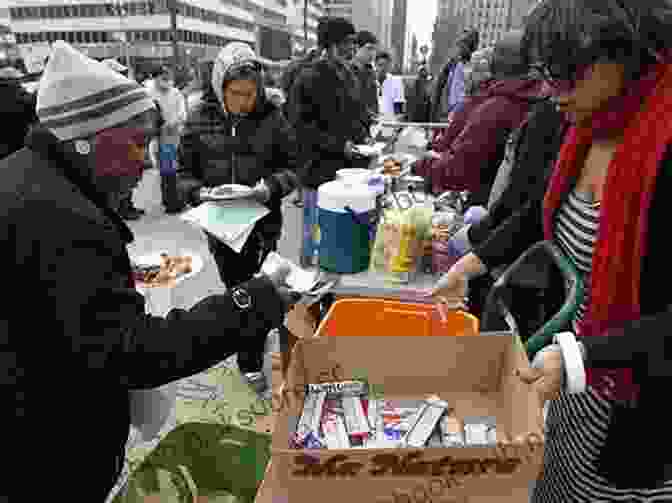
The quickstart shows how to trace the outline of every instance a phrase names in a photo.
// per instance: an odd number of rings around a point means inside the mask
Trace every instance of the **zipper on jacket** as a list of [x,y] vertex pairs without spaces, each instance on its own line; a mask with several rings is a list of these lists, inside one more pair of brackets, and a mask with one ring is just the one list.
[[[236,171],[237,157],[235,152],[232,152],[231,169],[232,173],[232,184],[236,184]],[[236,138],[236,133],[237,133],[236,129],[236,125],[235,121],[232,125],[232,137]]]

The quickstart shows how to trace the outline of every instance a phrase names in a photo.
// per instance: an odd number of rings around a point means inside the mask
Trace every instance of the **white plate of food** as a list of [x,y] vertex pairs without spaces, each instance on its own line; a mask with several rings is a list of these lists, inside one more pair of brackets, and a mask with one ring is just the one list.
[[201,197],[205,199],[218,200],[231,200],[247,198],[251,196],[253,192],[252,188],[248,186],[237,184],[224,184],[210,189],[206,189],[202,191]]
[[382,153],[386,146],[386,143],[380,142],[373,145],[363,144],[365,145],[355,145],[353,148],[354,151],[359,154],[366,157],[374,157],[382,155]]
[[188,252],[181,255],[175,256],[160,252],[140,257],[133,261],[133,272],[137,287],[143,288],[166,287],[173,287],[185,280],[190,278],[202,270],[203,266],[203,262],[200,256]]

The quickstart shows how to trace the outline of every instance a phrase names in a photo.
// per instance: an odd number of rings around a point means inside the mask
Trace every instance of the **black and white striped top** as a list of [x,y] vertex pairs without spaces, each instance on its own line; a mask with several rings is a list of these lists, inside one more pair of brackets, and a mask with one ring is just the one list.
[[599,203],[594,203],[589,195],[573,190],[566,201],[558,211],[555,230],[555,240],[562,250],[573,262],[582,274],[584,283],[584,300],[577,312],[573,324],[575,331],[577,323],[584,317],[590,301],[590,277],[593,253],[596,241],[599,221]]

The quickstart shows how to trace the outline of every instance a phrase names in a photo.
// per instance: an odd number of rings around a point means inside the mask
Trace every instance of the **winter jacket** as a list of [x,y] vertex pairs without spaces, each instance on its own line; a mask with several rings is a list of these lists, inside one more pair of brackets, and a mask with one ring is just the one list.
[[321,59],[303,68],[297,76],[290,94],[289,105],[289,119],[300,139],[299,150],[299,165],[301,169],[301,181],[304,186],[315,189],[323,183],[333,180],[337,170],[353,166],[353,162],[345,156],[345,145],[348,140],[358,143],[364,142],[368,135],[367,125],[369,120],[367,111],[358,95],[356,78],[346,65],[326,59]]
[[[27,147],[0,162],[1,184],[0,223],[1,255],[7,285],[26,285],[26,293],[7,296],[0,321],[2,384],[4,411],[3,423],[20,441],[5,454],[13,459],[5,480],[17,482],[15,488],[5,485],[0,491],[0,500],[9,501],[9,494],[30,494],[30,500],[45,501],[79,469],[86,475],[77,478],[76,501],[103,502],[121,473],[129,431],[129,390],[154,388],[203,371],[235,353],[253,339],[265,340],[267,332],[283,320],[284,306],[268,279],[256,279],[244,285],[253,301],[249,310],[238,309],[229,295],[209,296],[187,311],[175,308],[165,319],[145,314],[144,298],[135,290],[127,247],[134,235],[120,217],[105,204],[105,195],[96,190],[84,175],[90,170],[85,158],[43,129],[29,134]],[[40,482],[27,487],[17,481],[38,469]],[[48,431],[47,435],[35,435],[35,431]]]
[[189,176],[199,182],[191,188],[190,200],[194,201],[200,187],[211,187],[232,183],[253,186],[263,179],[271,192],[271,198],[267,204],[272,212],[258,222],[256,227],[264,236],[264,240],[271,242],[279,239],[282,224],[281,203],[282,198],[293,192],[299,182],[296,175],[296,138],[279,108],[268,101],[263,84],[259,74],[256,110],[241,118],[225,112],[221,89],[225,86],[228,76],[227,72],[231,65],[226,47],[219,55],[222,61],[215,64],[213,72],[212,93],[208,93],[189,115],[181,141],[180,158],[183,170],[182,177]]
[[442,117],[442,112],[441,108],[446,96],[446,85],[450,86],[450,79],[454,69],[458,62],[458,58],[451,58],[442,69],[438,76],[433,90],[431,104],[432,102],[431,117],[431,122],[438,122]]
[[468,236],[472,246],[482,242],[488,237],[489,233],[500,225],[529,200],[543,198],[548,180],[551,174],[567,128],[563,115],[550,100],[545,100],[533,106],[529,118],[523,125],[516,135],[511,169],[508,182],[500,196],[489,209],[488,217],[469,227]]
[[431,109],[431,100],[429,92],[430,80],[426,78],[417,77],[413,83],[412,90],[409,94],[408,105],[407,104],[408,120],[411,122],[429,122]]
[[454,114],[450,125],[433,145],[433,149],[441,154],[441,159],[419,161],[415,166],[416,174],[430,178],[434,193],[439,193],[449,190],[466,190],[471,192],[470,203],[476,205],[486,205],[491,187],[504,154],[504,150],[509,134],[519,127],[528,114],[531,105],[539,101],[540,90],[542,85],[541,81],[522,79],[508,79],[499,81],[492,81],[478,94],[467,99],[462,109]]
[[36,110],[36,96],[26,91],[16,79],[8,79],[2,78],[0,82],[0,103],[1,109],[0,118],[4,124],[10,126],[3,129],[2,139],[0,141],[0,159],[4,158],[21,149],[24,145],[24,139],[31,125],[37,121]]
[[370,116],[375,117],[379,111],[377,78],[376,73],[372,65],[361,66],[355,63],[351,68],[358,82],[360,99],[366,107]]

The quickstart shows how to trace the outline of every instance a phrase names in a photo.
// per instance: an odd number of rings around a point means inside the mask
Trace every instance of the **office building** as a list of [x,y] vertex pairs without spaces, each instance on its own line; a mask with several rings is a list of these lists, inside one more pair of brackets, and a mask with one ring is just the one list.
[[20,46],[26,52],[43,52],[55,40],[62,39],[74,45],[92,57],[100,59],[114,57],[135,67],[168,59],[173,55],[173,34],[177,41],[180,59],[186,67],[200,60],[213,59],[222,46],[231,41],[244,41],[255,47],[263,58],[274,60],[290,58],[297,38],[287,16],[291,0],[177,0],[177,31],[172,31],[168,0],[147,0],[115,1],[87,0],[82,1],[62,0],[9,0],[9,10],[12,29]]
[[393,35],[392,24],[392,19],[393,5],[391,0],[325,0],[324,5],[326,14],[335,17],[342,17],[350,20],[355,26],[357,30],[368,30],[375,34],[384,48],[391,49],[391,43]]
[[407,12],[408,4],[407,0],[394,0],[392,20],[392,28],[391,43],[396,57],[396,61],[399,71],[403,72],[409,65],[410,59],[410,55],[407,47],[408,37],[408,28],[407,23],[408,19]]

